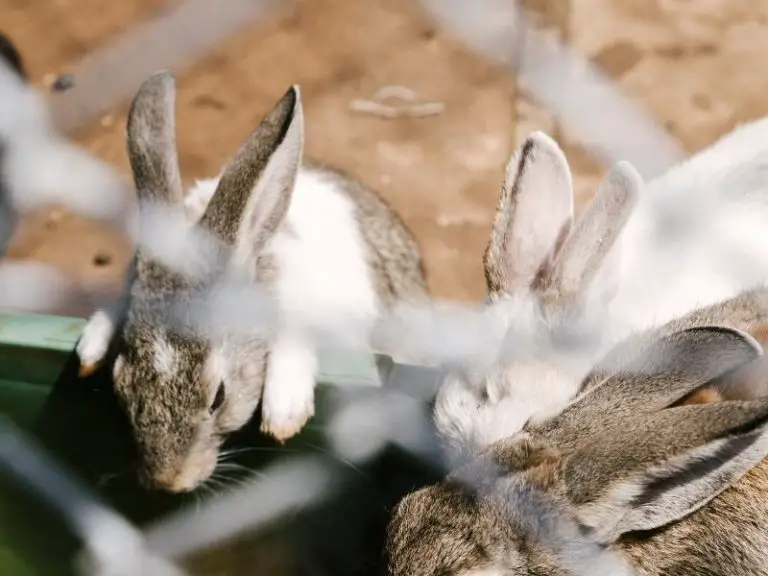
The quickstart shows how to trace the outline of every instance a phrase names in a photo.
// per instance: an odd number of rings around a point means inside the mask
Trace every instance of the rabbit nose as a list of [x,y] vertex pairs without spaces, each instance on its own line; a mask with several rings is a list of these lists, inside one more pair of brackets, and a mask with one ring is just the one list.
[[161,471],[150,475],[145,473],[144,477],[145,483],[153,487],[167,492],[176,493],[180,493],[192,491],[198,484],[195,478],[173,471]]

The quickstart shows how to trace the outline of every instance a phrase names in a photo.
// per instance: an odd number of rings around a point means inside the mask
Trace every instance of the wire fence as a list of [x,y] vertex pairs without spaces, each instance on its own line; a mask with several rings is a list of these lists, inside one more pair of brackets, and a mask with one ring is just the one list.
[[[363,394],[338,405],[322,434],[329,448],[302,455],[288,453],[265,468],[251,471],[242,483],[139,528],[97,498],[93,487],[85,487],[8,420],[0,421],[0,466],[59,513],[84,545],[77,562],[79,573],[97,575],[137,574],[162,576],[186,574],[182,560],[211,546],[266,527],[344,491],[344,473],[374,460],[391,445],[443,472],[449,468],[426,414],[445,366],[477,366],[497,362],[510,329],[484,306],[436,302],[403,311],[381,320],[382,342],[406,343],[428,367],[391,363],[388,370],[381,368],[382,389],[375,395]],[[422,6],[440,24],[466,43],[471,49],[508,67],[517,79],[518,91],[555,114],[563,131],[611,167],[619,160],[629,160],[647,181],[659,176],[686,158],[682,148],[640,108],[621,93],[607,77],[567,45],[567,32],[557,38],[533,25],[529,15],[509,0],[423,0]],[[75,69],[78,86],[53,102],[50,116],[58,131],[74,130],[116,104],[131,97],[150,74],[160,68],[180,69],[206,53],[221,40],[277,9],[274,2],[222,0],[212,12],[209,1],[188,0],[87,58]],[[215,299],[199,303],[197,323],[217,319],[204,330],[252,334],[255,325],[268,332],[277,305],[257,287],[222,285]],[[155,247],[169,263],[197,263],[218,252],[184,228],[182,214],[143,211],[144,226],[132,228],[136,244]],[[22,85],[1,77],[29,115],[30,123],[0,125],[0,135],[7,140],[30,128],[41,131],[46,114],[37,103],[25,104],[33,95]],[[585,544],[570,566],[574,574],[629,574],[622,564]],[[333,326],[316,327],[316,341],[370,354],[370,344],[348,337],[359,332],[341,319]],[[125,206],[112,205],[97,214],[125,214]],[[94,203],[80,194],[74,210]],[[513,362],[514,349],[505,350],[504,362]],[[25,292],[29,277],[19,280],[18,291]],[[261,574],[259,566],[253,565],[247,573]],[[84,171],[97,166],[83,161]],[[518,344],[527,335],[516,332]],[[171,236],[183,239],[172,243],[166,240]],[[566,12],[560,26],[568,26]],[[19,160],[19,170],[30,165]]]

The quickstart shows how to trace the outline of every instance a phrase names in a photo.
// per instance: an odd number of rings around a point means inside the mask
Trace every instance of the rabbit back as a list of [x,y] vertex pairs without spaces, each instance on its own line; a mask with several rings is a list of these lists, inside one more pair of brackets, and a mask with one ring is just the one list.
[[647,184],[635,213],[626,226],[621,237],[620,289],[611,304],[611,312],[629,330],[662,324],[693,309],[706,306],[768,281],[768,238],[764,232],[768,221],[768,187],[765,183],[768,172],[768,117],[737,128],[704,150]]

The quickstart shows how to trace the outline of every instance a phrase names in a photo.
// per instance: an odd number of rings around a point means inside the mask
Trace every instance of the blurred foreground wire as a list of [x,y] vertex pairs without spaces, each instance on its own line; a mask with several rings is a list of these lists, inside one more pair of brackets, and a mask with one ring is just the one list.
[[0,468],[4,468],[25,486],[32,489],[54,509],[62,515],[69,526],[86,544],[87,556],[82,558],[82,567],[87,573],[109,576],[144,574],[148,576],[183,576],[183,572],[161,558],[146,553],[142,534],[121,516],[99,502],[69,474],[60,469],[45,453],[26,438],[6,417],[0,416]]
[[184,0],[154,19],[135,27],[108,45],[86,56],[72,71],[77,83],[73,89],[55,96],[52,101],[53,122],[60,131],[71,132],[114,105],[133,96],[141,82],[158,69],[179,69],[212,50],[217,43],[234,34],[257,19],[265,17],[272,8],[289,6],[287,1],[265,0],[218,0],[214,7],[209,0]]
[[420,0],[440,24],[453,33],[475,51],[512,69],[523,88],[530,92],[537,101],[558,117],[572,137],[609,165],[621,160],[630,161],[646,179],[655,178],[688,156],[680,145],[639,106],[621,94],[615,84],[585,58],[566,45],[536,29],[515,0]]

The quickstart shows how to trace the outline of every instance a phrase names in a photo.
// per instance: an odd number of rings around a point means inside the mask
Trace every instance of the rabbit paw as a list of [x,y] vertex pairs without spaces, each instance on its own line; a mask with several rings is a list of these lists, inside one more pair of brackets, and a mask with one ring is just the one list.
[[299,433],[304,426],[314,415],[314,389],[305,390],[299,387],[292,388],[284,383],[284,387],[272,394],[265,394],[263,399],[261,431],[274,437],[278,442],[282,443]]
[[84,377],[94,372],[105,356],[107,352],[111,338],[115,329],[114,323],[108,314],[102,310],[98,310],[93,315],[84,328],[76,349],[80,361],[79,376]]
[[281,335],[273,345],[268,361],[267,374],[262,401],[262,416],[261,431],[272,436],[280,442],[284,442],[297,434],[314,414],[314,398],[315,376],[317,368],[317,358],[314,350],[308,343],[289,335]]

